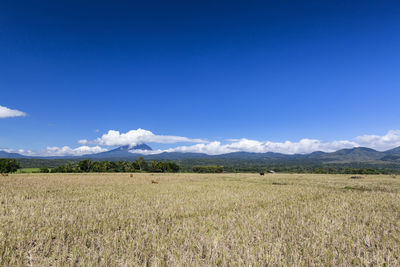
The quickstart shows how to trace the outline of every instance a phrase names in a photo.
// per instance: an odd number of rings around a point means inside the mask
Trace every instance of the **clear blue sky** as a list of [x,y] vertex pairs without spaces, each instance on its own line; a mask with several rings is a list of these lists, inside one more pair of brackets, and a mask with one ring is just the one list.
[[76,146],[79,139],[94,139],[111,129],[126,132],[133,129],[141,128],[160,134],[219,140],[234,138],[280,141],[313,138],[324,140],[350,139],[363,134],[383,135],[389,130],[400,128],[400,6],[398,1],[153,1],[14,1],[0,1],[0,106],[25,111],[29,116],[0,119],[0,148],[42,149],[47,146]]

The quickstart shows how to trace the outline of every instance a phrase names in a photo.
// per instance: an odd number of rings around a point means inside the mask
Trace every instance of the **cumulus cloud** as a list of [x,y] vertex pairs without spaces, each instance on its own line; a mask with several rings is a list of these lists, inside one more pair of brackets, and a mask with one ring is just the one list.
[[22,155],[29,156],[35,155],[35,153],[34,152],[30,150],[18,149],[13,149],[1,148],[0,151],[4,151],[8,153],[17,153]]
[[107,151],[108,150],[99,146],[90,147],[88,146],[81,146],[76,148],[72,148],[68,146],[64,146],[62,147],[47,147],[46,150],[41,152],[40,155],[43,156],[79,156],[87,154],[91,154],[103,152]]
[[191,153],[203,153],[211,155],[225,154],[226,153],[235,152],[235,151],[228,148],[227,149],[227,145],[222,145],[220,141],[215,141],[205,144],[198,144],[187,146],[180,146],[175,148],[171,148],[164,151],[168,152],[172,152]]
[[51,156],[80,156],[82,155],[98,153],[107,151],[108,149],[103,148],[99,146],[90,147],[88,146],[81,146],[76,148],[72,148],[68,146],[59,147],[53,146],[55,147],[48,147],[45,149],[40,151],[36,151],[20,149],[0,149],[0,151],[4,151],[10,153],[18,153],[25,156],[44,156],[42,157]]
[[146,150],[136,149],[132,149],[134,150],[129,150],[130,153],[137,154],[148,155],[152,155],[159,154],[165,152],[164,150]]
[[389,130],[386,135],[381,136],[377,135],[365,135],[359,136],[355,138],[358,143],[362,146],[369,147],[378,150],[382,151],[386,150],[400,146],[400,130]]
[[89,143],[91,143],[86,139],[82,139],[77,142],[80,144],[85,145]]
[[80,140],[81,144],[94,143],[101,145],[110,146],[122,146],[127,145],[134,146],[138,144],[147,143],[161,143],[165,144],[185,142],[196,143],[204,143],[208,141],[200,139],[193,139],[185,137],[178,136],[158,135],[154,134],[150,131],[139,128],[140,129],[128,131],[127,133],[121,133],[118,131],[110,130],[105,134],[93,141]]
[[20,117],[22,117],[28,115],[24,112],[17,110],[12,109],[2,106],[0,106],[0,118]]

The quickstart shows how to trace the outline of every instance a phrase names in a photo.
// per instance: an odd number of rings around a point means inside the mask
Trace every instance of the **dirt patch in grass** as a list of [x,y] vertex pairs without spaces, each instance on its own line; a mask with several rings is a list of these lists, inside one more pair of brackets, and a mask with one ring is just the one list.
[[391,193],[395,192],[395,190],[391,188],[383,187],[375,187],[357,186],[346,186],[342,188],[345,190],[351,190],[363,192],[380,192]]
[[277,182],[272,182],[272,185],[289,185],[287,183]]

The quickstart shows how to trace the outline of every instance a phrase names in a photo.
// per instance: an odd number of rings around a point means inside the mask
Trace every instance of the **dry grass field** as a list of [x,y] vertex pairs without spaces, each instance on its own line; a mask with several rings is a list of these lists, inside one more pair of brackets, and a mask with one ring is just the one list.
[[[16,174],[0,178],[0,266],[18,266],[22,265],[45,266],[73,265],[122,266],[181,266],[224,265],[245,266],[276,265],[337,265],[341,266],[356,265],[400,265],[400,178],[385,176],[366,176],[362,179],[354,180],[347,175],[313,175],[267,174],[263,177],[256,174],[134,174],[132,178],[127,174]],[[160,183],[152,185],[152,179]]]

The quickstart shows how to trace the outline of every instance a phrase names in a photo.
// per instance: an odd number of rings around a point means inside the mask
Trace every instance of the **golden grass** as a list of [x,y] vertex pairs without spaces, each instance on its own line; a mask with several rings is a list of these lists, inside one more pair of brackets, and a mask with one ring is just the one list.
[[[355,180],[343,175],[269,174],[263,177],[256,174],[134,174],[132,178],[127,174],[19,174],[0,178],[0,266],[30,265],[37,266],[72,265],[111,265],[115,266],[160,265],[184,266],[213,265],[255,266],[264,265],[385,265],[392,266],[400,264],[400,179],[387,176],[367,176],[363,179]],[[152,185],[151,180],[160,182]]]

